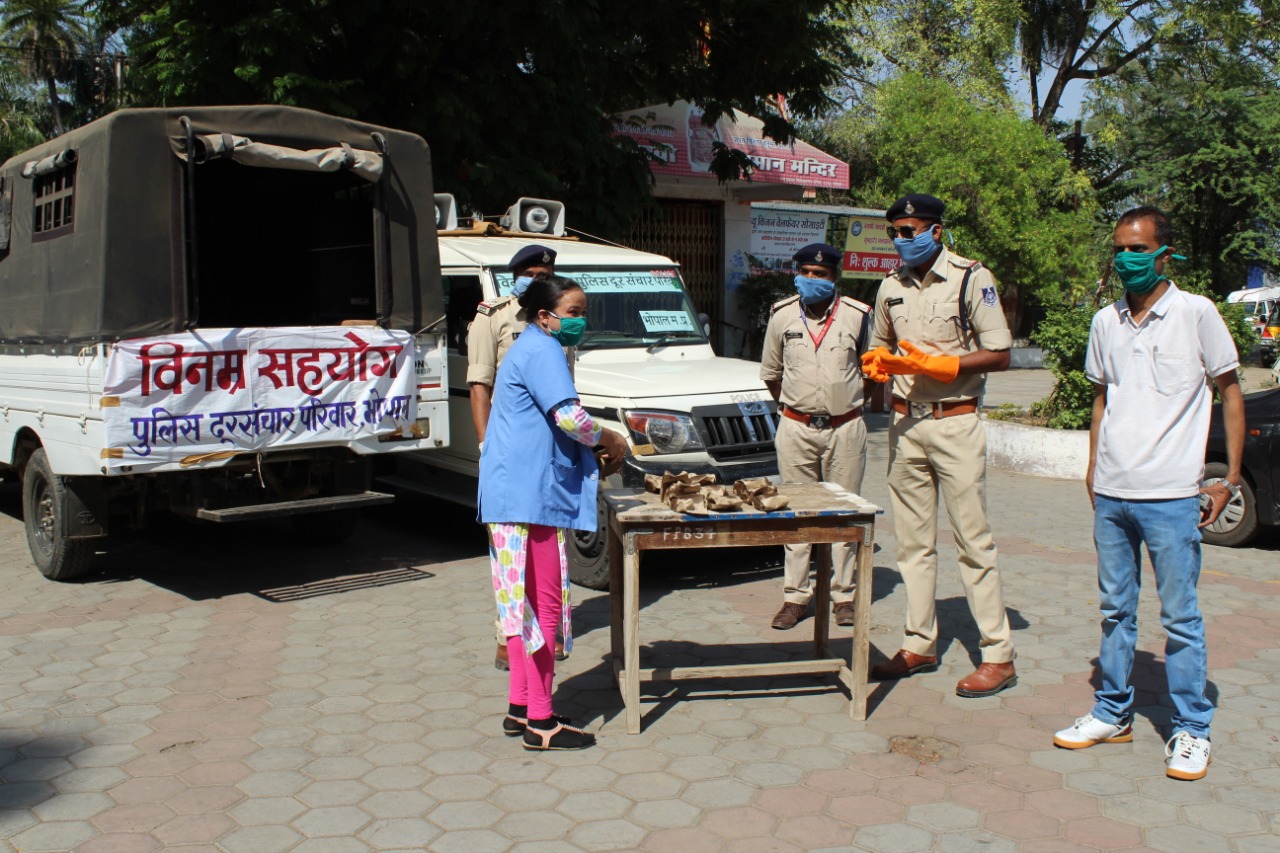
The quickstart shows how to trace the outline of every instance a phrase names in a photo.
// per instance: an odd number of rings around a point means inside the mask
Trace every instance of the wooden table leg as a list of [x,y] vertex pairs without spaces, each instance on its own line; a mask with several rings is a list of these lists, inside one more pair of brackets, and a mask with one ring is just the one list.
[[624,561],[622,541],[617,531],[610,524],[607,529],[606,554],[609,570],[610,642],[610,666],[615,685],[620,687],[618,673],[624,664],[625,650],[624,627]]
[[853,720],[865,720],[868,694],[871,602],[872,597],[874,538],[874,525],[870,523],[861,524],[863,537],[857,548],[855,576],[855,627],[852,648],[852,674],[850,715]]
[[638,622],[639,604],[639,576],[640,554],[635,545],[633,534],[627,534],[625,544],[623,589],[624,607],[624,634],[625,654],[622,691],[626,716],[627,733],[638,734],[641,730],[641,719],[639,693],[640,684]]
[[815,559],[814,598],[815,604],[814,627],[814,654],[816,660],[828,657],[828,641],[831,606],[830,590],[833,568],[831,544],[824,543],[811,545],[811,552]]

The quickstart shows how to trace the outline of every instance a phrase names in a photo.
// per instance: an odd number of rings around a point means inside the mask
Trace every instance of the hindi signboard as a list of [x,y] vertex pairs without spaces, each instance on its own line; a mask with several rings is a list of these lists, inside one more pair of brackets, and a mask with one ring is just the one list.
[[653,157],[650,168],[654,174],[715,179],[709,170],[716,141],[745,153],[755,166],[754,180],[759,183],[779,183],[818,188],[847,189],[851,183],[848,164],[799,139],[786,144],[764,137],[762,121],[737,111],[727,112],[711,126],[704,125],[702,108],[685,101],[678,101],[671,105],[663,104],[623,112],[615,116],[613,135],[632,139]]
[[250,452],[285,447],[331,445],[409,429],[417,418],[413,336],[407,332],[369,327],[347,328],[294,328],[209,330],[124,341],[114,344],[104,379],[103,401],[106,465],[115,468],[140,463],[171,463],[222,451]]
[[751,243],[750,254],[758,263],[753,265],[752,273],[774,269],[789,269],[792,265],[792,258],[796,251],[805,246],[817,242],[825,242],[829,218],[826,213],[817,213],[757,208],[751,212]]
[[842,275],[846,278],[867,278],[879,280],[895,269],[901,262],[886,231],[887,223],[882,214],[876,215],[851,215],[847,230]]

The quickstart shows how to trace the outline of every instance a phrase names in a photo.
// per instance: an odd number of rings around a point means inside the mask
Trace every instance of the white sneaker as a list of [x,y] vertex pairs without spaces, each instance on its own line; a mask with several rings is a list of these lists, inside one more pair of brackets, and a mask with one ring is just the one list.
[[1052,740],[1056,746],[1068,749],[1082,749],[1101,743],[1112,743],[1131,742],[1133,738],[1131,723],[1127,722],[1120,724],[1108,724],[1097,719],[1090,714],[1076,720],[1075,725],[1057,732]]
[[1166,775],[1171,778],[1182,780],[1199,780],[1207,774],[1207,768],[1210,761],[1211,744],[1209,739],[1196,737],[1185,731],[1179,731],[1166,744]]

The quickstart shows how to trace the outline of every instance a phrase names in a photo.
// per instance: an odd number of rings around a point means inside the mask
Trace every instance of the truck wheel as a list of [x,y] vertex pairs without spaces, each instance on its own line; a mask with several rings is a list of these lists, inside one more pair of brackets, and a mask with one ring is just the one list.
[[70,539],[62,534],[62,516],[67,510],[66,488],[62,478],[54,474],[43,448],[39,448],[30,456],[24,472],[22,496],[23,515],[29,548],[36,566],[45,577],[54,580],[72,580],[83,576],[89,572],[94,551],[92,541],[85,539]]
[[291,524],[306,546],[331,546],[340,544],[348,539],[354,531],[359,521],[359,509],[344,509],[290,516]]
[[[1259,529],[1255,496],[1251,486],[1247,479],[1242,482],[1240,496],[1230,500],[1214,524],[1202,529],[1202,540],[1208,544],[1229,547],[1236,547],[1248,544],[1255,536]],[[1216,462],[1206,464],[1201,486],[1205,487],[1225,480],[1228,470],[1226,464]]]
[[607,520],[603,499],[598,499],[597,526],[596,531],[567,531],[571,534],[566,538],[566,553],[569,575],[572,582],[587,588],[597,590],[607,590],[609,586],[609,568],[607,563],[605,527]]

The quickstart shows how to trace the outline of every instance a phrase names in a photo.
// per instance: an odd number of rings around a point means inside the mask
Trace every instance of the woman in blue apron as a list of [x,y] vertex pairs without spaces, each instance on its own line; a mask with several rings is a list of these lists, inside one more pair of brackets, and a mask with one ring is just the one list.
[[528,750],[579,749],[594,745],[595,736],[572,726],[552,712],[551,691],[555,663],[552,643],[559,629],[567,652],[572,650],[570,586],[565,548],[566,530],[596,530],[598,470],[593,448],[602,446],[605,468],[620,465],[627,444],[622,434],[601,428],[582,408],[561,348],[578,344],[585,333],[587,299],[581,287],[570,279],[552,276],[536,279],[518,299],[530,324],[509,349],[498,370],[480,464],[478,518],[488,529],[493,583],[502,630],[509,640],[509,710],[502,727],[509,736],[521,736]]

